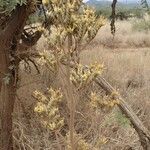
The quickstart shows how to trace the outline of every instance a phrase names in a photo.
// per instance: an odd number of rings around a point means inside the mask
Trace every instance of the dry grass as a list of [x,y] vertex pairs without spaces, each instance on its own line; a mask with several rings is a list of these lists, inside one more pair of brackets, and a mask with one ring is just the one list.
[[[105,65],[106,70],[105,71],[103,75],[113,86],[117,88],[120,92],[133,107],[138,114],[144,121],[145,122],[147,127],[150,129],[150,125],[149,118],[150,114],[148,110],[148,109],[150,105],[149,99],[150,95],[149,91],[150,89],[150,71],[149,67],[150,61],[150,49],[148,44],[143,45],[145,44],[143,44],[137,47],[135,45],[142,42],[147,40],[147,43],[148,43],[150,39],[148,34],[140,32],[135,32],[137,33],[132,32],[130,23],[124,22],[120,23],[120,22],[116,25],[119,26],[118,32],[116,36],[121,41],[119,46],[112,46],[111,48],[107,48],[100,44],[92,45],[89,46],[82,54],[82,59],[83,63],[87,64],[93,61],[97,61],[101,63],[103,62]],[[95,42],[99,43],[102,38],[104,31],[102,33],[101,30],[99,34],[96,38],[94,42]],[[123,43],[124,39],[130,41],[130,43],[133,43],[132,46],[129,44],[127,46],[127,41],[124,45]],[[107,27],[103,29],[107,34],[106,30]],[[122,34],[122,38],[118,36]],[[138,42],[135,44],[133,41]],[[91,46],[93,47],[91,51]],[[126,29],[124,28],[126,25]],[[124,37],[123,33],[125,33]]]
[[92,45],[99,45],[108,48],[132,48],[145,47],[149,47],[150,45],[150,37],[148,32],[146,33],[142,32],[134,31],[133,26],[134,20],[129,20],[131,21],[118,21],[116,24],[116,34],[114,40],[110,32],[110,26],[108,22],[99,32],[97,36],[93,41]]
[[[81,59],[82,63],[87,64],[91,62],[96,61],[101,63],[103,62],[105,66],[105,70],[103,76],[119,91],[132,107],[148,128],[150,129],[150,114],[149,110],[150,104],[149,100],[150,94],[150,66],[149,68],[150,60],[150,53],[149,49],[150,43],[150,37],[145,33],[132,31],[131,21],[125,21],[123,22],[117,22],[117,31],[115,39],[113,39],[110,33],[109,24],[102,28],[94,40],[81,54]],[[16,149],[37,150],[58,150],[57,143],[58,141],[55,139],[51,140],[53,136],[50,131],[43,128],[38,121],[38,117],[34,114],[33,109],[35,104],[35,100],[31,96],[32,92],[36,89],[42,90],[46,88],[45,84],[43,81],[43,76],[42,78],[33,71],[32,75],[29,75],[22,73],[22,77],[21,85],[23,85],[18,92],[19,98],[16,102],[16,107],[14,115],[14,132],[16,147]],[[84,120],[83,114],[79,114],[79,117],[77,121],[76,128],[78,130],[82,130],[86,133],[88,129],[91,122],[92,122],[91,131],[86,138],[86,140],[92,143],[96,142],[97,138],[107,138],[107,142],[99,148],[102,150],[129,150],[131,147],[135,150],[142,150],[142,148],[140,147],[137,135],[132,127],[131,127],[129,122],[121,115],[117,108],[110,111],[102,111],[94,116],[91,121],[85,123]],[[81,103],[79,110],[81,109],[89,120],[93,116],[92,112],[90,115],[89,111],[85,108],[84,103]],[[40,50],[45,48],[44,39],[42,39],[39,44],[38,47]],[[44,78],[48,78],[45,75]],[[60,143],[62,142],[60,138]]]

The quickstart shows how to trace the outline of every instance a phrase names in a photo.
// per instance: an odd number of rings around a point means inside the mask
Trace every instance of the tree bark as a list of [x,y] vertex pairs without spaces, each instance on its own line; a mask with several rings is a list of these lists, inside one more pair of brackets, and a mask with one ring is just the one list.
[[[9,66],[10,62],[9,55],[8,51],[7,51],[0,49],[1,54],[0,55],[0,69],[3,74],[0,79],[1,83],[1,87],[0,104],[0,114],[1,124],[0,141],[0,149],[3,150],[11,150],[13,149],[12,132],[12,116],[15,99],[16,89],[14,86],[14,76],[13,76],[11,71],[9,70]],[[8,78],[9,82],[8,84],[5,80],[6,77],[7,79],[7,75],[9,75]]]
[[[26,21],[31,12],[29,12],[30,8],[30,6],[27,2],[28,7],[28,9],[26,5],[19,6],[19,4],[11,15],[6,24],[7,25],[0,33],[0,150],[13,150],[12,126],[12,118],[16,92],[16,84],[15,75],[17,72],[18,65],[17,61],[19,60],[11,60],[10,57],[12,57],[16,51],[17,50],[17,46],[18,44]],[[12,66],[12,61],[14,61],[13,66],[15,63],[15,69],[10,69],[11,64]]]

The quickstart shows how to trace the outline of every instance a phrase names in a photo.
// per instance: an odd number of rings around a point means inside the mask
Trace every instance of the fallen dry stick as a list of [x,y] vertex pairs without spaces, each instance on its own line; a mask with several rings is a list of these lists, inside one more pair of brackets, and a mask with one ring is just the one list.
[[[118,106],[121,110],[124,115],[125,113],[125,115],[130,121],[134,128],[137,132],[138,133],[141,144],[141,146],[142,146],[144,150],[150,150],[150,133],[148,129],[146,128],[142,122],[134,112],[132,109],[127,103],[120,95],[116,95],[116,97],[115,98],[119,100],[119,102]],[[101,87],[107,94],[111,94],[115,92],[116,92],[115,88],[114,88],[102,77],[100,76],[95,79],[95,83]]]

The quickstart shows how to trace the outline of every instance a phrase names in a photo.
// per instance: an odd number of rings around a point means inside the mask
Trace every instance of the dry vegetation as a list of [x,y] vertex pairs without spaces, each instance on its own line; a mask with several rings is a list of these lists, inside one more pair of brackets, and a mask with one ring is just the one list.
[[[105,68],[103,75],[123,96],[129,103],[147,127],[150,129],[150,114],[149,110],[150,104],[149,100],[150,94],[150,71],[149,67],[150,61],[150,54],[149,50],[150,46],[150,37],[148,33],[140,32],[136,32],[132,30],[132,21],[117,21],[117,32],[114,40],[110,34],[109,23],[101,29],[97,36],[86,48],[81,54],[81,61],[85,64],[95,61],[102,63],[103,61]],[[55,77],[50,77],[44,70],[42,77],[39,75],[35,75],[37,71],[33,71],[32,76],[24,73],[21,74],[22,78],[21,85],[17,95],[21,95],[16,101],[14,117],[14,138],[17,149],[38,150],[58,150],[58,145],[63,143],[63,138],[60,137],[52,141],[50,140],[54,135],[48,130],[42,127],[37,116],[35,114],[33,110],[36,102],[31,95],[33,91],[37,89],[42,90],[46,89],[48,85],[54,81],[53,84],[57,85]],[[131,126],[129,121],[123,116],[117,108],[110,110],[102,110],[94,116],[90,111],[85,108],[82,102],[78,113],[76,128],[79,132],[81,130],[85,132],[85,139],[92,144],[98,142],[100,150],[139,150],[141,149],[137,134]],[[39,42],[37,48],[40,50],[45,49],[46,45],[43,38]],[[85,114],[88,119],[93,119],[85,124],[84,120]],[[80,110],[81,108],[84,114],[80,114]],[[88,127],[92,124],[88,134]]]
[[[105,68],[104,75],[111,84],[115,86],[130,103],[134,107],[141,117],[150,128],[148,121],[149,119],[147,118],[149,115],[148,109],[150,104],[149,102],[150,76],[150,71],[149,67],[150,59],[150,49],[148,44],[150,43],[150,38],[149,33],[139,32],[134,32],[132,29],[132,22],[127,21],[123,22],[117,22],[117,29],[118,29],[114,40],[109,33],[109,28],[105,26],[99,33],[99,34],[87,49],[82,54],[83,59],[81,60],[86,64],[91,62],[89,61],[96,61],[105,63]],[[111,41],[115,43],[110,47]],[[99,36],[103,34],[105,36]],[[133,44],[129,44],[129,42],[132,43]],[[103,43],[107,43],[106,45]]]
[[[129,21],[118,21],[116,24],[116,35],[114,40],[112,37],[112,36],[110,32],[110,28],[109,24],[102,28],[97,36],[91,45],[91,47],[94,43],[95,47],[97,45],[112,49],[115,48],[121,48],[121,50],[132,48],[134,49],[141,48],[149,47],[150,45],[150,40],[149,31],[144,31],[142,32],[134,30],[135,26],[134,25],[135,22],[137,22],[137,19],[133,19]],[[141,22],[144,20],[138,20]]]

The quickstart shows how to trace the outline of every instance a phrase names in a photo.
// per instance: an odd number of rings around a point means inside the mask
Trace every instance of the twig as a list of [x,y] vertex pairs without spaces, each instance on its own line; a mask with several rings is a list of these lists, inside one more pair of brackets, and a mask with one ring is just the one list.
[[38,67],[34,61],[35,60],[33,60],[30,58],[27,59],[34,65],[34,66],[37,71],[38,74],[40,74],[40,71]]

